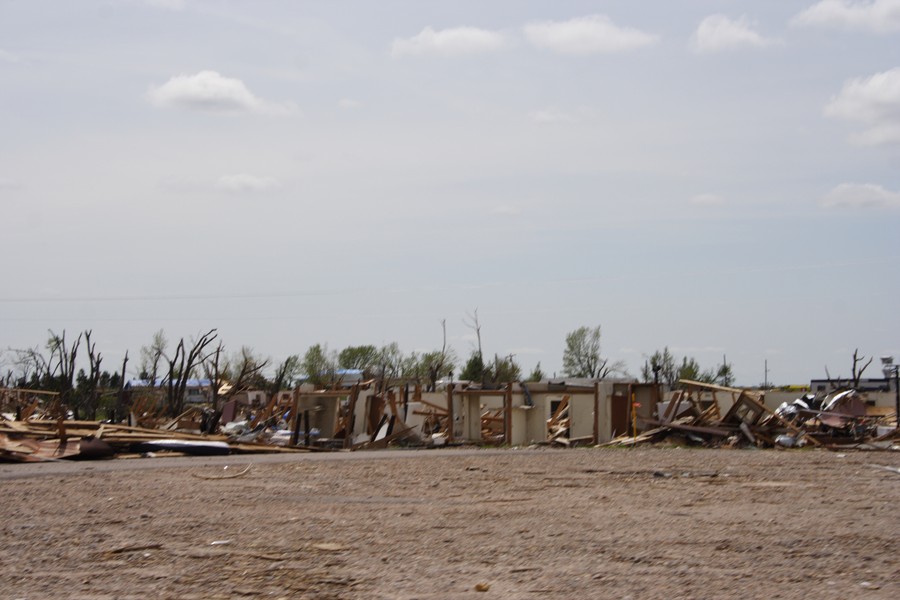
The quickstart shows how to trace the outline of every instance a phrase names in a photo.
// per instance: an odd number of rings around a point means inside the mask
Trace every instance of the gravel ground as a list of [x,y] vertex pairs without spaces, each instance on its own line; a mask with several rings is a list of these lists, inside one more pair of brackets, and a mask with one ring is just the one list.
[[[183,459],[166,461],[160,468],[127,468],[154,461],[114,461],[43,470],[24,465],[4,466],[0,475],[4,512],[0,541],[0,597],[30,599],[404,598],[802,598],[900,598],[900,474],[882,467],[900,467],[900,455],[885,453],[835,453],[819,451],[644,449],[624,450],[455,451],[354,454],[351,461],[300,455],[270,463],[256,457],[231,457],[225,461]],[[219,478],[240,472],[253,461],[252,468],[241,477]]]

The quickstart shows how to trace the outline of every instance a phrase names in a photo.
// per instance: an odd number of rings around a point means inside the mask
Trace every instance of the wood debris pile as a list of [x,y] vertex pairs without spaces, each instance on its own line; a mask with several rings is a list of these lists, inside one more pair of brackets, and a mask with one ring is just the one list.
[[[802,447],[808,445],[827,448],[900,449],[900,431],[890,419],[894,414],[869,414],[860,395],[852,390],[843,390],[828,396],[816,403],[798,400],[790,404],[786,403],[774,411],[764,405],[762,393],[686,380],[681,380],[682,390],[677,391],[655,419],[639,419],[643,429],[630,436],[620,436],[604,446],[630,446],[647,443],[661,443],[715,447]],[[720,400],[732,402],[723,416],[720,411]]]
[[18,417],[0,414],[0,462],[32,462],[53,460],[145,456],[158,452],[203,455],[260,452],[295,452],[321,450],[351,450],[384,448],[391,444],[414,444],[422,442],[421,436],[403,421],[397,394],[387,391],[367,395],[364,433],[354,435],[360,391],[369,387],[370,381],[346,389],[297,392],[286,399],[275,396],[263,407],[239,421],[233,405],[230,416],[208,408],[192,407],[174,418],[165,418],[156,405],[132,407],[131,420],[136,426],[115,423],[54,418],[37,409],[36,403],[26,412],[17,409]]
[[118,456],[135,456],[160,451],[164,451],[195,455],[208,455],[240,453],[298,451],[261,444],[236,442],[223,435],[206,435],[166,429],[151,429],[91,421],[55,420],[37,419],[25,421],[15,421],[3,419],[0,423],[0,462],[34,462],[64,459],[94,459]]

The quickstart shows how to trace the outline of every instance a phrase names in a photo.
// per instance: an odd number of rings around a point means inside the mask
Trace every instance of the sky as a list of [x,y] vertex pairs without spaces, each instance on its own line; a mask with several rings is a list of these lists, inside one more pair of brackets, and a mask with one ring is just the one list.
[[0,281],[0,349],[42,346],[50,331],[90,331],[110,370],[163,329],[171,341],[217,328],[228,350],[249,346],[277,361],[319,342],[331,348],[397,342],[405,352],[439,349],[445,319],[449,344],[464,358],[475,346],[467,319],[477,310],[485,355],[513,355],[526,373],[539,362],[546,374],[560,373],[566,333],[582,326],[601,326],[603,354],[638,374],[645,358],[661,347],[711,368],[727,357],[740,385],[803,383],[826,374],[849,376],[852,350],[877,358],[900,353],[900,0],[630,1],[221,0],[0,0],[0,199],[5,276]]

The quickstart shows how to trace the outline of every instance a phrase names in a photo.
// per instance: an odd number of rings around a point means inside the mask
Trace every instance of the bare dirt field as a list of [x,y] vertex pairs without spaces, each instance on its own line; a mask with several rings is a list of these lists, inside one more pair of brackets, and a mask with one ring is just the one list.
[[[0,597],[29,599],[268,598],[797,598],[899,598],[900,589],[900,474],[883,466],[900,467],[900,454],[851,452],[655,449],[585,450],[428,451],[329,455],[299,455],[270,463],[259,457],[229,457],[225,460],[192,459],[116,461],[57,466],[4,465],[0,471],[3,511],[0,551]],[[210,479],[240,472],[248,463],[255,463],[244,476],[226,479]]]

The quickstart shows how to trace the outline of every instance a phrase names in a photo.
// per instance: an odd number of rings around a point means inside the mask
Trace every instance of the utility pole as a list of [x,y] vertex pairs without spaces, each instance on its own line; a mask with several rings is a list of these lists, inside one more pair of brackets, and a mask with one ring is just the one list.
[[895,393],[895,430],[900,430],[900,365],[894,365],[893,369]]
[[900,431],[900,365],[894,364],[894,358],[891,356],[881,356],[882,367],[882,371],[889,390],[890,386],[890,378],[893,376],[894,387],[895,391],[895,429]]
[[764,362],[764,390],[768,390],[768,373],[769,371],[767,363],[767,358]]

